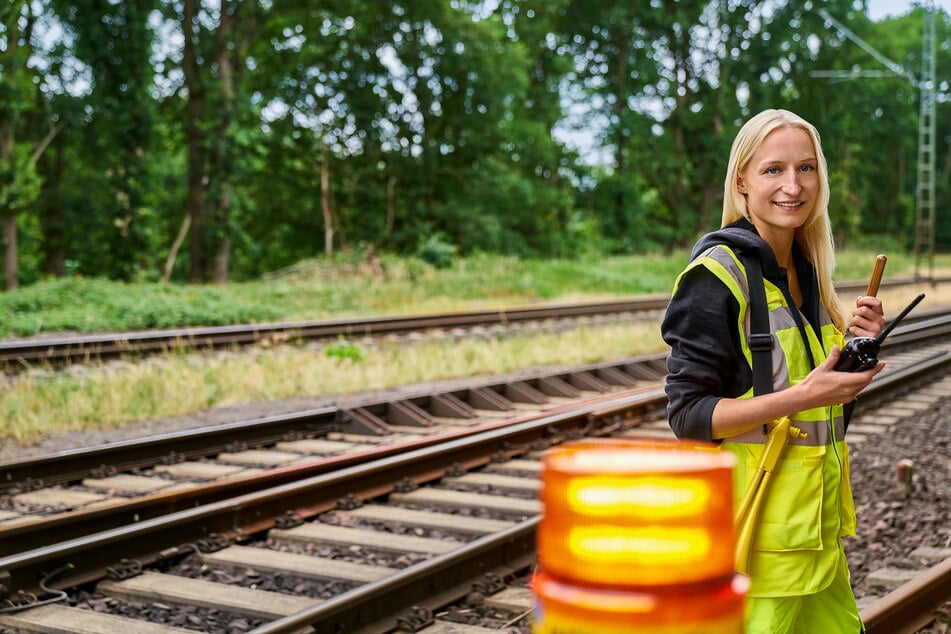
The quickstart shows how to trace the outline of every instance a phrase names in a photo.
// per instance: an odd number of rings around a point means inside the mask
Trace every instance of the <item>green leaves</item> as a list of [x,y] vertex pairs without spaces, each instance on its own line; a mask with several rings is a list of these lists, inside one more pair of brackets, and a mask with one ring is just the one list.
[[366,352],[356,345],[341,338],[338,342],[328,345],[323,349],[326,356],[336,359],[340,363],[347,361],[356,363],[365,360],[366,356]]
[[15,145],[11,154],[5,162],[0,162],[0,209],[7,213],[15,215],[28,209],[33,205],[40,190],[42,183],[41,177],[37,172],[33,158],[33,149],[24,143]]
[[[724,172],[733,134],[749,115],[765,107],[788,107],[818,125],[834,182],[833,213],[838,237],[850,242],[868,231],[907,239],[913,232],[918,93],[903,80],[888,77],[833,83],[812,71],[876,68],[875,59],[831,30],[810,3],[714,2],[644,3],[607,0],[476,1],[408,0],[404,2],[212,0],[19,0],[1,5],[2,34],[16,44],[0,52],[0,213],[20,215],[20,281],[65,274],[65,261],[82,274],[128,280],[159,280],[186,217],[190,222],[176,250],[173,281],[237,281],[360,245],[371,245],[381,253],[421,256],[434,265],[483,251],[537,257],[661,250],[687,246],[718,222]],[[920,63],[922,10],[874,24],[849,0],[829,0],[821,5],[891,59],[914,71]],[[938,54],[937,209],[948,207],[951,126],[944,77],[951,66],[951,26],[945,13],[938,16]],[[938,244],[951,247],[951,216],[938,216]]]

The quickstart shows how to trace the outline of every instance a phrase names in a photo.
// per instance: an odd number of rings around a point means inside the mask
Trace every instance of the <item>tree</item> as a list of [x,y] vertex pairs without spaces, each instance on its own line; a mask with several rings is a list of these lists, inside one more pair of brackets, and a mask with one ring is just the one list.
[[59,17],[75,38],[71,53],[90,70],[91,88],[85,103],[89,117],[82,135],[72,137],[76,141],[82,141],[87,161],[100,185],[99,196],[90,198],[85,205],[87,212],[103,220],[99,250],[99,265],[89,272],[100,272],[130,281],[147,264],[142,260],[147,242],[147,227],[143,217],[145,192],[150,186],[147,165],[155,122],[155,110],[150,91],[154,83],[151,55],[153,39],[148,18],[157,5],[156,0],[133,0],[117,3],[106,0],[54,0]]
[[33,33],[37,18],[36,8],[41,6],[27,0],[6,2],[0,10],[0,23],[3,29],[2,37],[5,45],[0,54],[0,212],[4,245],[4,290],[13,290],[19,283],[17,215],[30,204],[37,194],[39,184],[35,171],[36,156],[29,143],[18,141],[17,137],[24,111],[32,101],[35,90],[29,62],[33,49]]
[[[238,127],[248,104],[242,85],[245,75],[248,51],[274,10],[272,3],[255,0],[222,0],[216,4],[199,0],[182,0],[166,4],[166,17],[178,25],[183,48],[169,53],[164,62],[181,71],[181,82],[169,98],[176,99],[184,92],[184,109],[179,111],[187,152],[187,181],[186,214],[180,234],[189,233],[189,278],[193,283],[212,279],[221,284],[228,280],[233,243],[234,182],[238,175],[236,166]],[[175,247],[168,259],[174,261]]]

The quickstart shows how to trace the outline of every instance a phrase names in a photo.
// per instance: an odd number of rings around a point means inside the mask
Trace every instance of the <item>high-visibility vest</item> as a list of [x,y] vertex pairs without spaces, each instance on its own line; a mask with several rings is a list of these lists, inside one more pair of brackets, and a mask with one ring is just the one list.
[[[808,434],[803,439],[790,439],[770,484],[754,533],[749,571],[751,582],[750,597],[777,597],[807,594],[823,589],[833,580],[841,551],[840,540],[842,536],[855,534],[855,512],[849,477],[849,464],[842,405],[799,411],[791,415],[792,424]],[[800,382],[813,370],[802,337],[789,305],[781,290],[769,280],[764,280],[770,325],[776,344],[772,350],[773,391],[780,391]],[[686,272],[697,266],[705,267],[730,289],[740,307],[737,326],[744,355],[752,368],[752,353],[749,346],[750,325],[748,281],[743,263],[729,247],[717,244],[695,258],[677,280],[674,290]],[[734,500],[738,502],[756,471],[767,439],[762,428],[758,427],[743,434],[725,439],[721,446],[737,455],[734,483]],[[820,303],[818,336],[811,324],[804,325],[809,349],[816,364],[822,363],[833,345],[844,346],[844,336],[835,326],[825,308]],[[738,398],[752,398],[753,386]]]

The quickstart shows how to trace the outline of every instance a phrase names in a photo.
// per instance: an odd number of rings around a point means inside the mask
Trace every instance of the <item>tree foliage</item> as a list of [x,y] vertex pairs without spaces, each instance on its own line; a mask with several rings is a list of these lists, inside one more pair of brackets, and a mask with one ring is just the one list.
[[[766,107],[794,109],[818,126],[831,169],[833,226],[840,245],[887,235],[910,249],[914,235],[919,93],[907,78],[865,75],[883,66],[821,16],[824,9],[884,56],[916,75],[920,73],[922,9],[875,23],[851,0],[777,1],[565,0],[531,3],[520,0],[285,1],[255,0],[31,0],[6,3],[0,13],[0,214],[4,222],[5,286],[74,274],[128,280],[224,281],[249,277],[342,249],[410,254],[495,252],[531,258],[680,249],[719,222],[723,174],[731,140],[745,118]],[[938,16],[937,208],[946,207],[951,191],[951,118],[946,117],[951,23],[943,11]],[[938,214],[938,248],[951,249],[951,219]],[[830,80],[830,70],[856,78]]]

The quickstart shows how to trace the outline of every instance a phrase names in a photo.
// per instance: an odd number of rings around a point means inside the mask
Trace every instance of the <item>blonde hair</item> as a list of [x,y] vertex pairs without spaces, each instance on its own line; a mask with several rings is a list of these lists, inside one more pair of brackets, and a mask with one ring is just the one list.
[[754,116],[743,125],[733,142],[724,185],[723,210],[721,223],[722,227],[744,218],[751,221],[745,198],[738,190],[737,179],[746,168],[753,155],[771,132],[781,128],[790,127],[802,129],[809,134],[816,153],[819,184],[817,202],[810,217],[795,232],[795,241],[816,270],[818,280],[820,301],[826,308],[837,328],[844,333],[845,323],[844,311],[833,284],[832,277],[835,267],[834,243],[828,211],[829,189],[827,164],[821,146],[819,133],[813,125],[790,111],[778,109],[768,109]]

